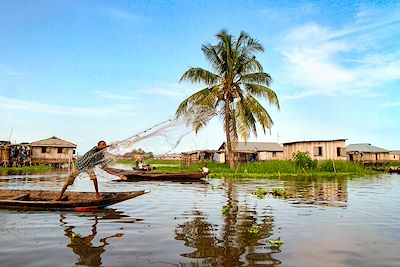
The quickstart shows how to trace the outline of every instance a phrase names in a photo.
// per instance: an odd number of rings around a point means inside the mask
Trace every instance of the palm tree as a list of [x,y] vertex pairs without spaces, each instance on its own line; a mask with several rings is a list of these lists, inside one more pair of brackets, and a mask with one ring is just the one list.
[[207,43],[201,46],[203,53],[212,66],[215,72],[208,71],[202,68],[191,68],[184,73],[179,82],[188,81],[195,83],[204,83],[207,87],[190,96],[181,103],[176,112],[177,118],[197,111],[207,109],[213,112],[200,112],[206,114],[206,118],[192,121],[193,126],[197,133],[215,115],[219,115],[223,122],[226,136],[226,149],[227,161],[232,169],[235,165],[232,147],[232,143],[236,143],[240,137],[246,141],[252,132],[257,137],[256,123],[260,124],[264,132],[272,127],[273,122],[267,111],[255,97],[264,98],[279,109],[279,102],[276,93],[268,87],[272,79],[270,75],[264,72],[262,66],[255,56],[256,53],[265,51],[263,47],[257,40],[252,38],[246,33],[242,31],[237,40],[223,28],[216,36],[218,43],[214,45]]

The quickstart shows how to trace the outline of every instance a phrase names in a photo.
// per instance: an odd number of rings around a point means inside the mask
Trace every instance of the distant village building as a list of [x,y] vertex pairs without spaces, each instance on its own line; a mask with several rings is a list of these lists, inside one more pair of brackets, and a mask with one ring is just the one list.
[[31,160],[33,165],[42,164],[50,164],[60,166],[66,163],[70,163],[71,162],[77,146],[70,142],[61,139],[54,136],[43,140],[36,141],[29,144],[31,151]]
[[7,167],[9,166],[10,162],[10,158],[9,156],[10,152],[10,148],[11,142],[9,141],[0,141],[0,166]]
[[360,144],[351,144],[346,147],[348,160],[353,162],[366,163],[373,163],[386,162],[390,160],[390,156],[389,152],[391,151],[385,149],[374,146],[368,143],[362,143]]
[[212,150],[196,150],[194,151],[182,152],[181,155],[181,164],[184,165],[188,165],[203,161],[213,161],[214,155],[216,153],[218,153],[218,151]]
[[0,166],[5,167],[12,167],[27,166],[31,165],[31,153],[29,144],[27,143],[12,144],[11,142],[7,141],[0,141]]
[[346,160],[346,154],[345,143],[346,139],[336,139],[334,140],[317,140],[303,141],[291,142],[283,143],[283,149],[284,159],[292,159],[294,154],[298,152],[303,152],[309,154],[312,160]]
[[153,157],[156,159],[161,160],[168,160],[166,161],[170,160],[173,161],[177,160],[181,160],[181,154],[165,154],[161,155],[157,155]]
[[[272,142],[238,142],[232,144],[233,153],[235,158],[235,161],[239,163],[253,162],[256,161],[281,160],[283,159],[283,148],[280,144]],[[220,154],[221,163],[225,162],[225,149],[226,143],[224,142],[219,148]]]
[[389,161],[400,161],[400,150],[392,150],[394,151],[390,151],[389,154]]

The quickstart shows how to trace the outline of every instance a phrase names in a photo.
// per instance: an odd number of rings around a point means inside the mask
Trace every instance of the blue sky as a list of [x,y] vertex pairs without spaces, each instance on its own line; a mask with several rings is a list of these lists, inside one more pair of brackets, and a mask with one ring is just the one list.
[[[250,141],[286,142],[306,140],[347,138],[346,144],[368,143],[391,150],[400,149],[400,1],[234,1],[0,1],[0,111],[1,117],[0,140],[8,140],[12,130],[11,141],[19,142],[40,140],[54,135],[78,144],[78,152],[83,153],[101,139],[111,142],[124,139],[173,116],[179,103],[202,86],[178,82],[183,73],[190,67],[210,68],[201,51],[201,45],[207,42],[215,43],[215,34],[224,27],[236,36],[243,30],[262,43],[266,51],[257,57],[274,80],[270,87],[277,93],[281,106],[280,112],[264,103],[275,123],[270,133],[264,135],[260,130],[257,137],[252,137]],[[222,123],[216,119],[197,135],[187,135],[175,152],[204,148],[215,149],[224,141]],[[162,146],[153,142],[151,149],[162,151]]]

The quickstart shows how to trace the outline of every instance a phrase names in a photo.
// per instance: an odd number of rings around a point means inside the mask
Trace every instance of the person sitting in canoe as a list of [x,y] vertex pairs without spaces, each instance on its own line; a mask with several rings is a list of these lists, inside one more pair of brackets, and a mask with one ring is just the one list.
[[203,174],[207,175],[209,172],[209,167],[208,169],[207,164],[205,164],[205,165],[202,169]]
[[[73,169],[62,189],[60,195],[55,201],[61,201],[62,197],[68,186],[73,184],[76,178],[80,173],[85,172],[89,175],[91,181],[93,181],[96,194],[96,199],[100,199],[100,195],[98,189],[97,177],[93,169],[96,166],[101,164],[103,169],[105,167],[104,154],[104,149],[110,147],[105,141],[101,140],[98,144],[87,152],[81,157],[73,164]],[[123,175],[119,175],[119,178],[124,179],[122,180],[128,179]],[[106,169],[105,171],[113,175],[117,175]]]

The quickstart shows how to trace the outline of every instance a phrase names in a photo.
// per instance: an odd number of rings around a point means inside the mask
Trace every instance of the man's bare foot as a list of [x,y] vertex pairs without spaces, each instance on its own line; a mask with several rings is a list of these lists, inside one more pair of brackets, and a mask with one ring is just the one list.
[[96,200],[100,200],[101,198],[102,197],[98,194],[96,194],[95,197]]
[[52,200],[54,201],[61,201],[61,198],[56,198],[54,199]]
[[124,175],[120,175],[119,177],[120,179],[125,181],[128,180],[126,176]]

